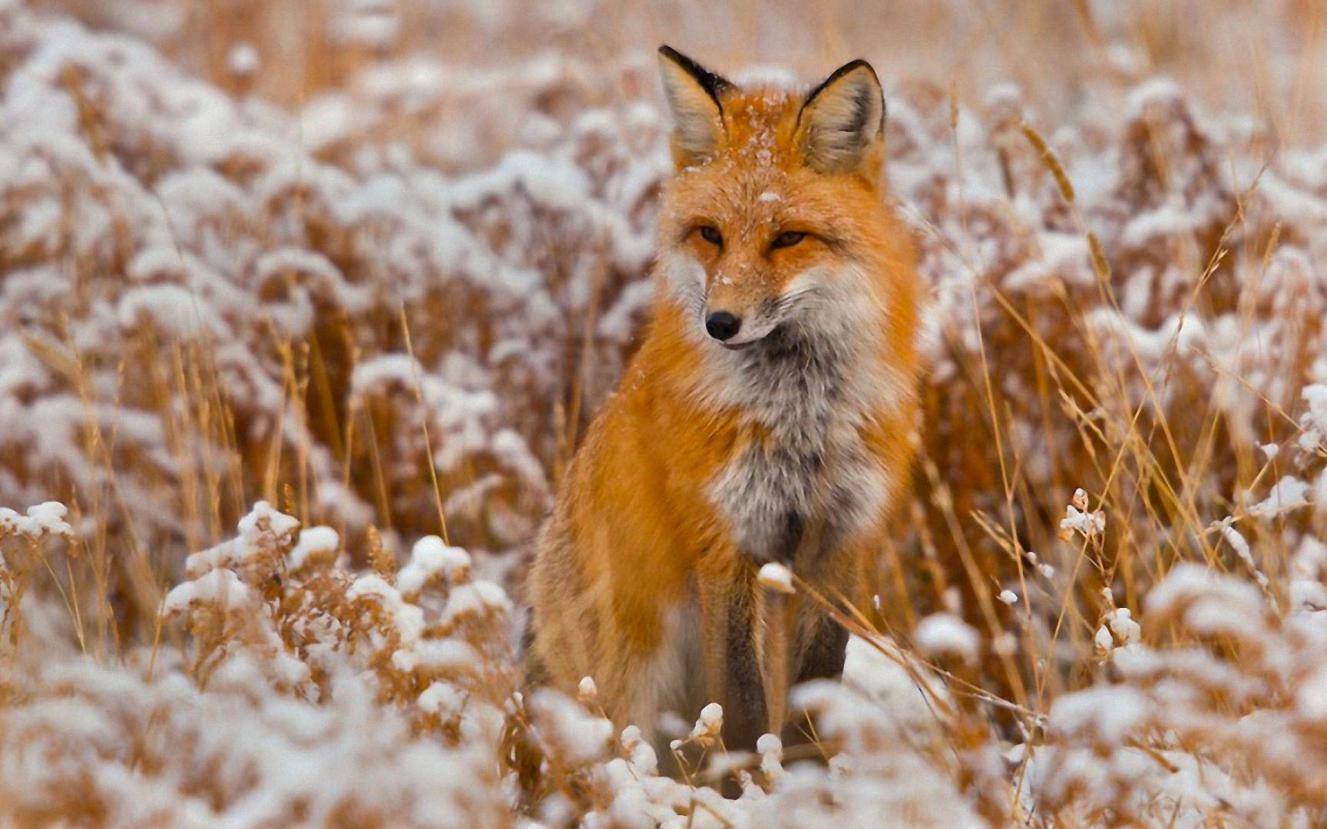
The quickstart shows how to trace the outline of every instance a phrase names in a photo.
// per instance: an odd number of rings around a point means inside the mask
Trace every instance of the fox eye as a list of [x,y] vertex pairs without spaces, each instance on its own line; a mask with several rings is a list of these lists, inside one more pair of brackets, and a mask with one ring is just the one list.
[[806,233],[799,231],[784,231],[774,238],[771,244],[771,249],[777,249],[795,246],[805,238]]
[[701,236],[705,241],[717,246],[722,246],[723,241],[722,236],[718,229],[709,225],[703,225],[698,229]]

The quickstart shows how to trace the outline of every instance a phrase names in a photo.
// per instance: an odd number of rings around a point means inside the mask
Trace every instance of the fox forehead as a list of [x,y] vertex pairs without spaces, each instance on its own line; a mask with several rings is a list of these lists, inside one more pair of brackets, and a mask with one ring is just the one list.
[[674,244],[698,224],[718,225],[727,243],[765,245],[773,235],[784,230],[810,232],[828,241],[843,241],[863,219],[880,211],[880,203],[861,181],[841,178],[836,182],[809,170],[746,162],[722,155],[704,166],[683,170],[664,186],[660,218],[661,243]]
[[691,226],[700,223],[717,225],[721,229],[728,244],[759,243],[779,228],[799,224],[810,230],[817,220],[817,211],[801,195],[795,179],[777,170],[761,169],[725,169],[718,166],[679,175],[666,189],[662,219],[668,236],[681,235]]
[[730,87],[722,96],[722,134],[713,156],[704,164],[683,168],[667,183],[663,196],[663,229],[670,234],[685,231],[684,223],[706,220],[723,225],[725,236],[735,241],[759,239],[781,225],[809,231],[826,231],[845,218],[858,198],[875,200],[864,180],[841,176],[829,177],[809,169],[797,140],[798,119],[805,91],[789,87],[765,86],[756,88]]
[[794,151],[794,137],[803,96],[793,89],[770,86],[764,86],[751,89],[733,88],[722,96],[723,133],[715,160],[722,162],[726,155],[730,161],[787,169],[801,164],[801,158]]

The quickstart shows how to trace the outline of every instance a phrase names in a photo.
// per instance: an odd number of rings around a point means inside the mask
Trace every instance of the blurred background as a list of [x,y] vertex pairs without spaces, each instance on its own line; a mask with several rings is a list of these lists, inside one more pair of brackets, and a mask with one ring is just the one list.
[[461,69],[468,80],[519,73],[528,61],[561,61],[580,72],[605,75],[604,95],[635,96],[634,83],[653,83],[626,70],[652,67],[654,46],[665,42],[727,70],[771,64],[809,79],[857,56],[870,59],[888,83],[923,81],[954,91],[960,101],[974,103],[996,84],[1015,82],[1043,118],[1055,123],[1072,120],[1084,107],[1118,108],[1120,86],[1156,75],[1170,76],[1214,110],[1239,112],[1271,125],[1287,140],[1312,139],[1324,130],[1323,94],[1327,68],[1322,58],[1327,3],[1320,0],[1090,0],[1038,1],[882,0],[878,2],[594,2],[590,0],[459,2],[424,0],[37,0],[32,6],[72,14],[97,29],[129,33],[155,44],[190,72],[232,91],[251,91],[283,106],[297,106],[322,92],[365,84],[364,71],[407,60]]

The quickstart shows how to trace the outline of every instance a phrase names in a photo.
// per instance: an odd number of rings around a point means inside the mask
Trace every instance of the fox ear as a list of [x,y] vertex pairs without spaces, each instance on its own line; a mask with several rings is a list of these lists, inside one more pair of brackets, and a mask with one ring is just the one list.
[[867,168],[881,164],[881,153],[875,151],[883,132],[885,107],[881,86],[873,68],[865,60],[855,60],[839,68],[808,94],[798,115],[798,132],[807,165],[821,173],[863,172],[869,175],[879,171]]
[[705,162],[716,153],[724,130],[721,94],[734,86],[730,82],[668,46],[659,48],[659,62],[664,92],[674,120],[672,143],[674,159],[680,168]]

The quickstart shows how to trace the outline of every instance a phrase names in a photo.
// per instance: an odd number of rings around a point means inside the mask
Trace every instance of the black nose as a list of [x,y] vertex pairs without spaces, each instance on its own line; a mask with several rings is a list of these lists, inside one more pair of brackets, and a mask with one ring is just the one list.
[[721,341],[728,340],[737,334],[741,326],[741,320],[729,312],[723,311],[718,311],[710,314],[706,319],[705,326],[710,336]]

